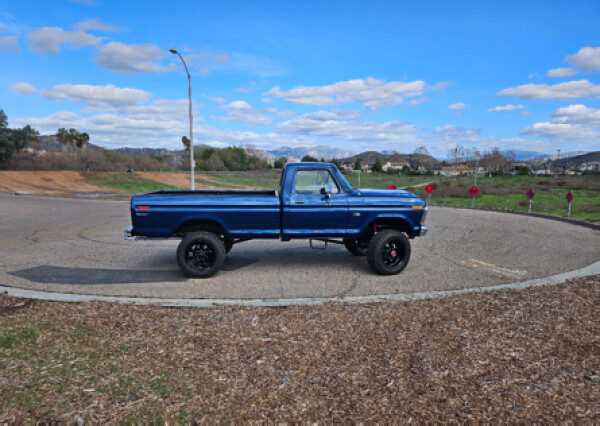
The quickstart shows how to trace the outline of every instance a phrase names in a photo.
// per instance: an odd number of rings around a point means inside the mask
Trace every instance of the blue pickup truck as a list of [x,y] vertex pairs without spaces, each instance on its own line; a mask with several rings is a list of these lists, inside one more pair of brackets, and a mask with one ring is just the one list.
[[356,256],[366,256],[371,269],[381,275],[393,275],[403,270],[409,262],[411,250],[409,239],[425,235],[428,229],[424,224],[427,208],[422,198],[403,190],[356,189],[350,185],[335,165],[326,163],[302,163],[287,163],[282,172],[279,191],[245,190],[160,191],[132,196],[131,202],[132,227],[125,228],[125,238],[182,238],[177,250],[177,263],[187,276],[201,278],[212,276],[223,266],[226,256],[235,244],[252,239],[279,239],[283,241],[294,239],[311,239],[333,243],[344,244],[348,251]]

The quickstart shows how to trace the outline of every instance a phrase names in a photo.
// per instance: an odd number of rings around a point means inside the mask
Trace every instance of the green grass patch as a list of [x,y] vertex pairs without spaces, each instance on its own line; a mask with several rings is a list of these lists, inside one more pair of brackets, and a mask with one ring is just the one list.
[[83,173],[87,181],[92,184],[105,186],[109,188],[132,193],[140,193],[151,192],[161,190],[173,190],[184,189],[144,178],[136,173]]
[[[522,212],[527,212],[529,208],[529,201],[525,194],[492,195],[484,193],[475,198],[475,208],[486,208],[500,210],[506,210]],[[584,194],[584,191],[573,191],[574,199],[571,206],[571,217],[582,219],[587,219],[596,220],[600,219],[600,192],[593,194]],[[537,193],[534,197],[532,203],[532,212],[560,216],[567,216],[567,204],[564,197],[566,190],[563,194]],[[472,199],[469,197],[438,197],[432,196],[431,200],[431,204],[446,205],[468,207],[472,206]]]
[[2,335],[0,335],[0,349],[11,349],[15,347],[25,345],[36,341],[37,337],[37,333],[32,328],[24,327],[19,327],[9,330]]

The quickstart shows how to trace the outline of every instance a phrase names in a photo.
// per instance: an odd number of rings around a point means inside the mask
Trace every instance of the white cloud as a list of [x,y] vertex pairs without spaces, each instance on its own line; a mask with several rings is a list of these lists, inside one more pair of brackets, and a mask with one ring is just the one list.
[[448,106],[449,109],[458,110],[463,110],[467,105],[463,103],[455,103]]
[[427,140],[428,147],[431,153],[439,158],[443,158],[447,153],[449,149],[458,145],[466,147],[477,148],[481,151],[489,150],[494,147],[498,147],[502,150],[528,150],[539,151],[553,148],[552,144],[546,141],[536,139],[514,138],[500,138],[493,136],[481,136],[482,130],[464,128],[454,125],[438,126],[435,131],[428,135]]
[[[126,116],[131,119],[143,121],[160,120],[187,121],[189,104],[187,99],[181,99],[177,100],[157,100],[149,104],[143,105],[133,105],[113,107],[111,106],[91,107],[87,107],[80,112],[85,114],[117,114],[122,116]],[[196,110],[198,104],[194,104],[194,122],[204,122],[203,118],[199,116]]]
[[[140,147],[163,147],[173,149],[182,149],[181,136],[189,133],[187,117],[187,100],[170,101],[165,100],[144,106],[125,107],[116,109],[107,108],[103,113],[99,108],[97,115],[86,117],[70,111],[61,111],[46,117],[31,117],[14,120],[20,127],[29,124],[44,134],[55,133],[59,127],[74,128],[90,133],[90,141],[100,146],[111,148],[117,148],[125,146]],[[317,144],[314,140],[300,137],[284,136],[274,133],[264,133],[234,131],[201,124],[202,118],[194,119],[194,139],[196,144],[208,144],[214,146],[224,146],[252,144],[257,147],[296,146],[309,146]],[[88,113],[94,111],[89,108]]]
[[574,81],[566,82],[554,85],[540,84],[530,84],[504,89],[497,93],[500,96],[514,96],[520,99],[566,99],[593,96],[600,96],[600,85],[596,85],[587,80]]
[[380,122],[362,122],[355,120],[356,116],[343,112],[320,111],[315,113],[305,114],[291,120],[286,121],[276,126],[276,131],[286,134],[305,135],[326,137],[340,141],[353,141],[367,143],[377,143],[381,146],[388,144],[415,143],[419,140],[422,129],[410,123],[398,121]]
[[9,53],[15,53],[21,51],[19,44],[19,38],[16,36],[5,36],[0,38],[0,52]]
[[271,123],[271,118],[263,115],[246,102],[239,100],[220,107],[229,111],[228,116],[219,118],[219,120],[226,121],[242,122],[247,124],[264,126]]
[[600,142],[600,134],[597,130],[598,125],[600,125],[600,109],[593,108],[589,108],[581,104],[558,108],[552,115],[552,120],[548,122],[538,122],[520,132],[520,134],[537,136],[547,138],[554,141],[567,141],[565,142],[577,141],[590,144]]
[[212,97],[208,99],[210,100],[217,103],[221,104],[225,103],[225,99],[224,99],[220,97]]
[[[182,148],[181,136],[189,133],[188,112],[188,102],[186,98],[179,100],[160,100],[147,105],[125,106],[114,108],[109,106],[87,108],[79,114],[71,111],[61,111],[46,117],[33,117],[14,120],[22,125],[29,124],[43,133],[55,133],[58,128],[63,127],[68,128],[73,127],[90,134],[91,142],[100,146],[116,148],[126,146],[139,146]],[[195,117],[196,126],[203,121],[203,117]],[[205,142],[195,138],[199,143]]]
[[427,89],[433,91],[445,91],[446,87],[455,85],[456,83],[452,81],[447,81],[443,82],[439,82],[435,84],[432,86],[427,86]]
[[411,100],[407,102],[407,105],[412,106],[420,105],[420,104],[431,101],[430,100],[430,98],[426,97],[421,97],[423,98],[415,99]]
[[119,31],[123,28],[117,25],[104,22],[100,19],[96,18],[82,21],[74,25],[73,27],[75,30],[83,32],[88,31],[113,32]]
[[600,134],[590,127],[582,125],[565,123],[543,122],[539,122],[519,132],[521,134],[547,138],[556,141],[577,141],[600,142]]
[[107,44],[99,47],[97,56],[95,60],[96,64],[100,67],[109,69],[115,73],[124,74],[134,74],[145,73],[149,74],[170,71],[178,67],[174,62],[167,67],[159,63],[169,55],[168,50],[164,50],[153,44],[146,44],[130,45],[118,42],[111,42]]
[[600,109],[596,108],[588,108],[587,106],[580,104],[575,105],[570,105],[567,107],[560,108],[552,114],[553,122],[558,123],[585,124],[600,124]]
[[566,62],[571,64],[577,68],[588,71],[600,71],[600,47],[592,48],[594,47],[582,47],[577,53],[572,55],[568,55],[565,59]]
[[266,113],[275,115],[278,117],[289,119],[299,116],[300,114],[295,112],[289,111],[280,111],[275,108],[263,108],[262,111]]
[[555,68],[557,69],[552,69],[547,72],[547,76],[553,78],[559,78],[572,76],[578,73],[576,69],[572,68]]
[[517,105],[507,104],[509,105],[498,106],[488,109],[487,112],[504,112],[518,110],[527,108],[527,106],[521,104]]
[[36,88],[30,84],[22,82],[10,86],[10,89],[16,92],[24,94],[31,94],[37,92]]
[[480,137],[481,129],[467,129],[454,125],[446,125],[444,126],[438,126],[435,131],[434,134],[445,142],[449,143],[453,143],[478,142],[481,140]]
[[117,107],[119,106],[134,105],[147,100],[153,95],[142,90],[127,88],[118,88],[113,85],[99,86],[62,84],[55,86],[51,91],[42,91],[42,95],[48,99],[57,100],[69,100],[78,102],[93,106],[103,106],[108,105]]
[[361,102],[369,109],[376,109],[401,103],[405,97],[420,96],[425,88],[425,81],[403,82],[388,82],[370,77],[365,79],[358,79],[345,81],[323,86],[299,86],[287,91],[282,91],[277,85],[264,95],[283,98],[290,102],[318,106],[329,106],[345,102]]
[[58,27],[44,27],[35,30],[26,37],[29,41],[29,48],[34,51],[40,53],[44,53],[55,54],[59,53],[61,46],[65,44],[73,49],[96,45],[102,42],[102,38],[91,35],[81,31],[66,31]]

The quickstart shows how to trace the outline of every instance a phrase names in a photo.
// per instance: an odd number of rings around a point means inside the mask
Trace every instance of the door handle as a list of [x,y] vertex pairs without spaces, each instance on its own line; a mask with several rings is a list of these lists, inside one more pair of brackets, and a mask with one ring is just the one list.
[[304,201],[302,200],[296,200],[295,203],[298,204],[304,204]]

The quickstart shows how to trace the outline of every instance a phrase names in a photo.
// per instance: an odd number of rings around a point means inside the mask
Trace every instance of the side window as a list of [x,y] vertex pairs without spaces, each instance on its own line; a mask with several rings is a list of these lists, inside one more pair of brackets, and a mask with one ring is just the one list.
[[301,194],[320,194],[321,188],[325,187],[326,184],[330,184],[332,188],[332,193],[336,194],[339,193],[339,188],[328,170],[299,170],[296,175],[294,193]]

